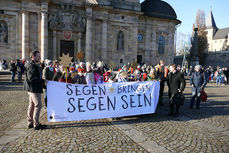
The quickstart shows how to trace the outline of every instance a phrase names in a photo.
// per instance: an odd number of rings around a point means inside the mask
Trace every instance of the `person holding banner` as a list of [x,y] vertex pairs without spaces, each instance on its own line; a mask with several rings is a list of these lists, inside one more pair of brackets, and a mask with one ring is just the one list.
[[73,79],[73,83],[78,84],[87,84],[86,79],[83,72],[84,70],[80,68],[78,68],[78,73]]
[[64,72],[64,66],[62,65],[58,65],[60,66],[56,67],[56,73],[54,75],[52,80],[55,81],[59,81],[61,78]]
[[[173,64],[169,66],[170,72],[168,76],[168,83],[169,91],[170,107],[170,113],[167,115],[177,117],[179,116],[179,110],[181,103],[182,102],[175,98],[173,98],[184,91],[186,84],[184,77],[184,76],[181,72],[176,69],[176,65],[174,64]],[[174,106],[176,106],[176,111],[174,114]]]
[[96,81],[97,84],[102,84],[104,79],[103,76],[104,72],[105,74],[104,63],[101,61],[100,60],[97,64],[97,71],[96,69],[97,72],[95,73],[99,74],[98,78],[96,77],[97,78]]
[[28,124],[28,128],[35,128],[35,130],[43,129],[47,126],[45,125],[41,125],[39,121],[40,113],[42,107],[41,94],[43,92],[43,88],[45,80],[42,79],[41,67],[39,65],[40,59],[41,59],[39,51],[34,51],[32,52],[31,52],[30,56],[32,60],[26,65],[26,76],[24,84],[25,89],[28,93],[29,97],[29,103],[27,115]]
[[[51,80],[53,79],[54,73],[53,62],[50,60],[49,60],[46,67],[43,69],[43,77],[46,81]],[[47,107],[47,89],[45,89],[44,95],[45,107]]]
[[160,91],[158,104],[161,106],[163,106],[162,100],[163,96],[164,89],[165,83],[167,79],[168,74],[168,70],[165,66],[165,64],[163,60],[160,60],[159,64],[156,66],[156,77],[160,82]]
[[87,85],[89,85],[96,84],[94,74],[92,71],[92,68],[90,62],[87,62],[86,65],[86,70],[85,77]]
[[[73,83],[73,81],[71,77],[69,71],[68,73],[68,69],[66,69],[64,73],[62,75],[59,81],[60,82]],[[67,78],[67,79],[66,80],[66,78]]]

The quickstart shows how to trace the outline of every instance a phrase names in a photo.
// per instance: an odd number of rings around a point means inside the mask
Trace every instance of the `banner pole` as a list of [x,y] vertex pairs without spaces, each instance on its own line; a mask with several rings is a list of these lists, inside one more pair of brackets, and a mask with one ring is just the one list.
[[66,73],[65,75],[66,79],[66,84],[67,82],[67,78],[68,76],[67,71],[68,73],[67,65],[65,69]]

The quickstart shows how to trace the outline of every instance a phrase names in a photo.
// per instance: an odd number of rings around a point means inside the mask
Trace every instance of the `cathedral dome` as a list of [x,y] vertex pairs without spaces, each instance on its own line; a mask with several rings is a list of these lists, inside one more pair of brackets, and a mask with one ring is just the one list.
[[161,18],[168,19],[177,20],[177,16],[176,13],[172,7],[167,3],[163,1],[159,0],[145,0],[145,1],[141,3],[141,11],[145,14],[143,15],[149,16]]

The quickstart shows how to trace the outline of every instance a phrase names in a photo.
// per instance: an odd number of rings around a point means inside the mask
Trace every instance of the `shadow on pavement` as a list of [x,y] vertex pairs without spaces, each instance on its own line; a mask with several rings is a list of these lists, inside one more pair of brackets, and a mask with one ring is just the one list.
[[23,82],[4,82],[0,81],[0,91],[18,91],[23,90]]

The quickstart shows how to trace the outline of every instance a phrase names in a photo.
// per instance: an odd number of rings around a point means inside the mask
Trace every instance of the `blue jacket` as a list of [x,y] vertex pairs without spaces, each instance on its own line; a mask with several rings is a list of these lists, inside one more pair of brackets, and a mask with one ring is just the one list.
[[192,73],[190,80],[190,84],[195,86],[192,88],[192,92],[199,93],[200,93],[202,89],[200,88],[202,87],[204,88],[206,86],[207,82],[206,77],[204,72],[196,72],[196,71]]

